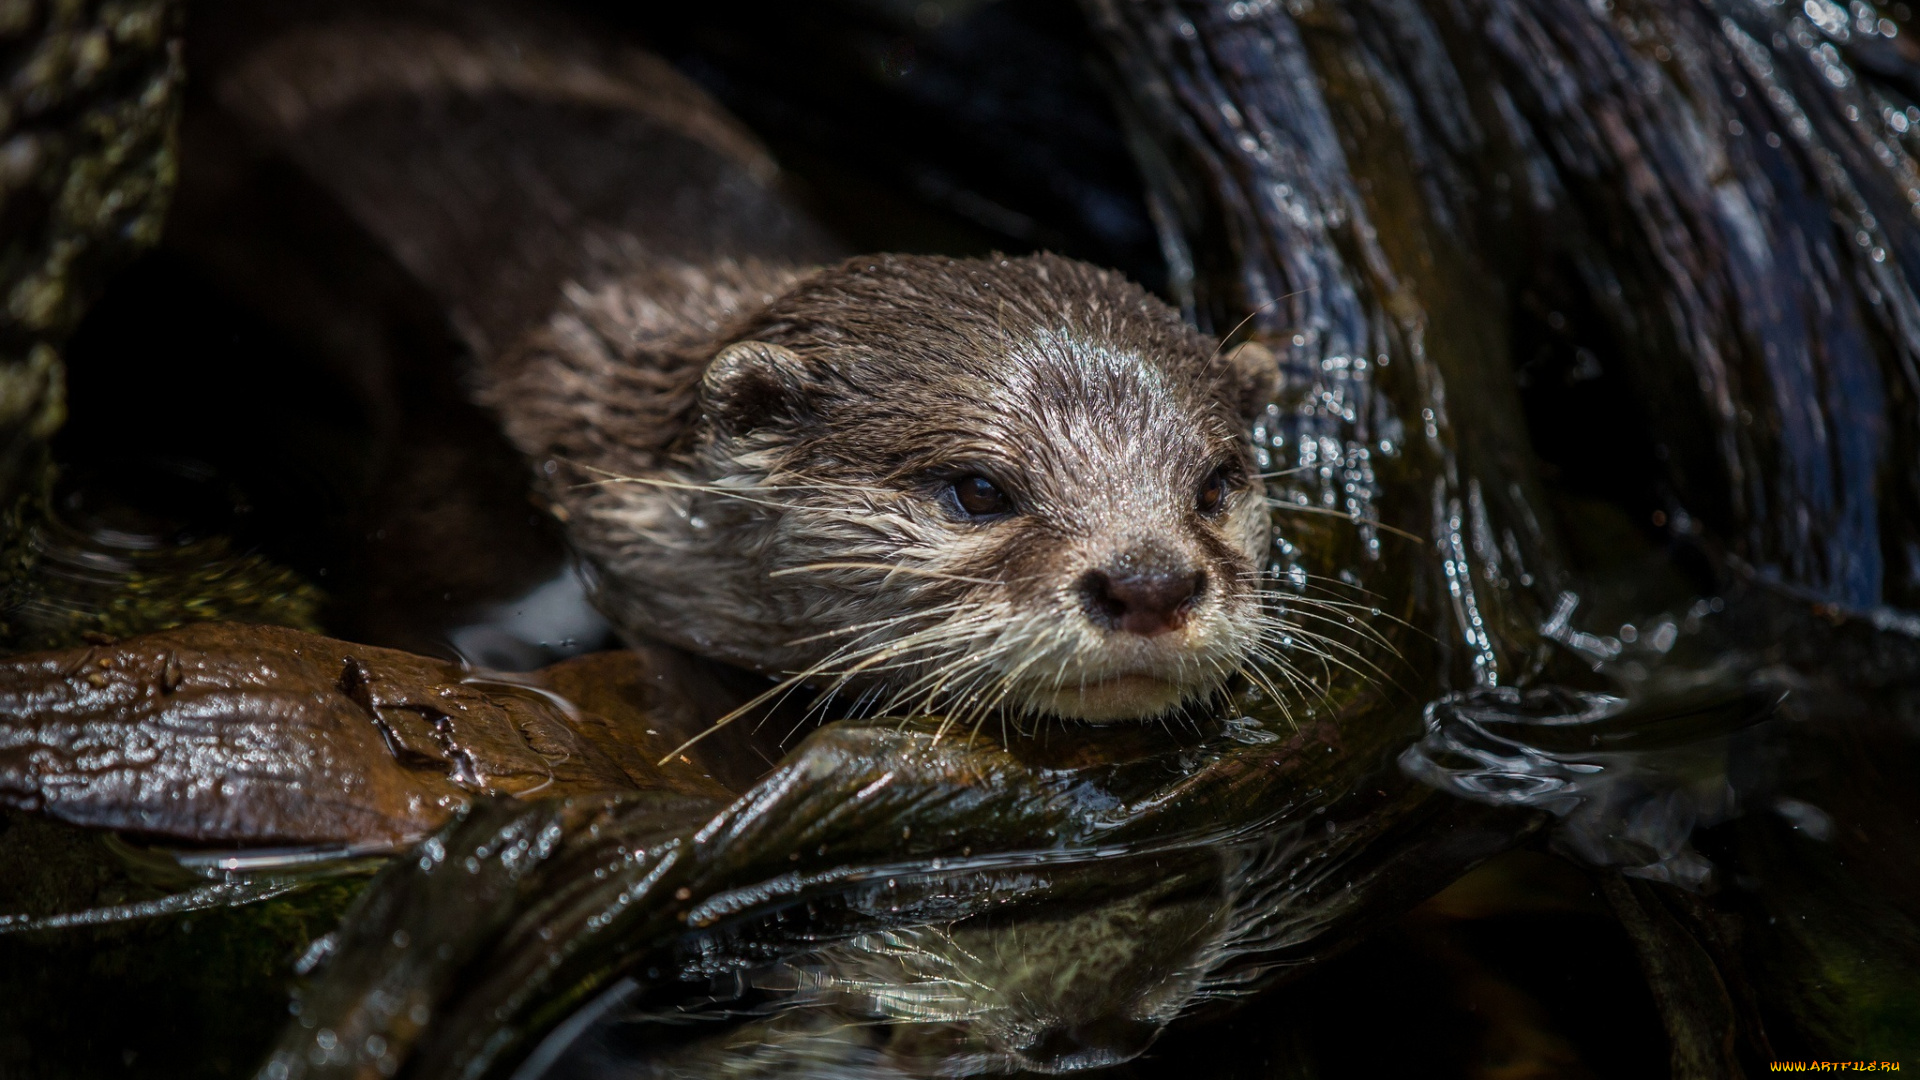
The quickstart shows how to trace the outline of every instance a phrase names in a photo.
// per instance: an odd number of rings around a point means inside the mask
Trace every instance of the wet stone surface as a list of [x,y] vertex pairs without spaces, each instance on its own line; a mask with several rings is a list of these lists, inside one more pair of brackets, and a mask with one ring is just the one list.
[[[658,696],[652,671],[675,662],[671,654],[617,653],[585,657],[541,676],[487,677],[447,663],[273,627],[205,623],[118,643],[0,660],[0,710],[30,722],[9,724],[0,738],[0,802],[59,821],[120,830],[192,845],[317,846],[390,851],[418,840],[480,797],[664,788],[719,795],[727,791],[687,759],[653,764],[677,743],[671,715],[650,729],[648,700]],[[577,686],[609,714],[585,713],[560,695]]]

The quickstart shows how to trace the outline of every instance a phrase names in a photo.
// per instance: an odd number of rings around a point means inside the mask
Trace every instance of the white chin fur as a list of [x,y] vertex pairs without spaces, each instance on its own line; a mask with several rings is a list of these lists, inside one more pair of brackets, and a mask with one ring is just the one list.
[[1087,684],[1063,687],[1034,702],[1039,710],[1066,718],[1094,723],[1110,723],[1146,719],[1166,712],[1189,696],[1190,689],[1164,679],[1146,675],[1122,675]]

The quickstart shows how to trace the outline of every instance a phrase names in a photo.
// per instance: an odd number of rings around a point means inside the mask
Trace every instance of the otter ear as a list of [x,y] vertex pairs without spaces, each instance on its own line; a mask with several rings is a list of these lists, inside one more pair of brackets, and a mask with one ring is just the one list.
[[752,340],[735,343],[722,350],[710,363],[701,382],[702,409],[724,430],[737,436],[777,420],[793,418],[803,406],[808,379],[803,362],[791,351],[779,345]]
[[1224,358],[1228,373],[1229,385],[1240,415],[1250,421],[1279,395],[1281,375],[1277,359],[1267,347],[1257,341],[1247,341],[1228,350]]

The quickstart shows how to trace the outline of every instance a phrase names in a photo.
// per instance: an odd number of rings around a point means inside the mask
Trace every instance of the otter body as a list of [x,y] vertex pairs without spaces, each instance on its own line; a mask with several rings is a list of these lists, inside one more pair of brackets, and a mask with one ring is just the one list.
[[1258,577],[1269,540],[1268,517],[1245,433],[1274,383],[1272,358],[1255,346],[1226,355],[1157,299],[1113,273],[1051,255],[973,260],[879,254],[809,271],[726,264],[719,271],[658,274],[570,297],[573,308],[503,361],[487,395],[519,447],[543,463],[551,499],[597,574],[600,606],[625,630],[765,671],[858,690],[872,708],[978,713],[999,708],[1099,722],[1155,716],[1216,689],[1251,657],[1261,617]]
[[870,709],[1011,710],[1101,721],[1153,716],[1214,690],[1258,649],[1267,518],[1245,435],[1275,378],[1271,356],[1255,347],[1224,355],[1166,305],[1115,274],[1055,256],[977,260],[882,255],[848,260],[830,234],[792,204],[771,157],[730,116],[660,61],[533,10],[491,3],[446,9],[354,1],[319,24],[295,17],[214,65],[216,93],[244,128],[318,182],[438,302],[475,361],[481,400],[495,410],[597,577],[595,602],[626,632],[776,675],[859,691]]

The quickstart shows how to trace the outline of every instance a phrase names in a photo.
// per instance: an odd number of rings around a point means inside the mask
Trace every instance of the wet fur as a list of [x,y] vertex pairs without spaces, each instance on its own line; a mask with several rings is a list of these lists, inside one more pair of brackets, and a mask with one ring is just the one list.
[[[984,260],[872,255],[818,270],[740,264],[679,268],[569,291],[561,313],[495,369],[486,394],[519,446],[543,464],[551,499],[598,576],[598,602],[623,629],[775,674],[800,673],[862,693],[872,708],[1081,714],[1075,689],[1133,671],[1169,680],[1185,700],[1213,691],[1255,652],[1261,615],[1257,579],[1268,543],[1268,522],[1244,432],[1275,381],[1270,356],[1257,349],[1225,354],[1157,299],[1113,273],[1051,255]],[[1209,585],[1182,631],[1151,640],[1106,630],[1088,618],[1075,584],[1089,567],[1153,568],[1201,567]],[[942,482],[961,472],[984,472],[1012,496],[1024,512],[990,524],[957,520],[939,498]],[[1212,519],[1194,511],[1194,493],[1221,463],[1234,474],[1226,506]]]

